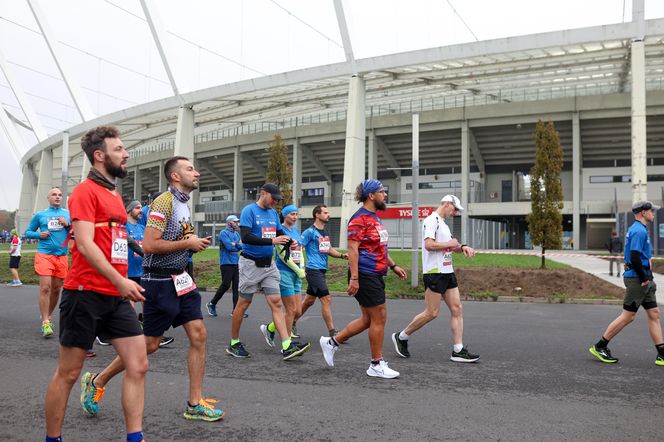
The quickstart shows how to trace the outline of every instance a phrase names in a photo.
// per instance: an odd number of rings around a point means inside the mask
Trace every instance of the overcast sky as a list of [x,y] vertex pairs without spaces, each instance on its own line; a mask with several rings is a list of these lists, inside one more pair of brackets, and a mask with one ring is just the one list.
[[[345,61],[332,0],[160,0],[153,3],[168,34],[165,42],[179,89],[184,92],[259,76],[319,65]],[[559,0],[555,3],[529,0],[344,0],[344,5],[355,56],[361,58],[417,49],[511,36],[631,21],[631,0]],[[171,88],[147,26],[139,0],[41,0],[40,4],[62,46],[63,62],[70,66],[92,110],[97,116],[172,95]],[[0,0],[0,49],[49,136],[81,121],[25,0]],[[21,179],[16,158],[0,129],[0,163],[6,167],[0,175],[0,209],[14,210],[18,207]],[[0,71],[0,100],[5,110],[27,122],[4,76]],[[664,0],[646,0],[646,19],[664,17]],[[36,136],[24,129],[19,129],[25,151],[37,143]]]

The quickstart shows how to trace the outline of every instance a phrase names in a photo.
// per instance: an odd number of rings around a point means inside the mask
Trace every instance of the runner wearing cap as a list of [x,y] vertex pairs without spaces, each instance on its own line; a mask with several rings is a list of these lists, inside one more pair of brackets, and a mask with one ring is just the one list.
[[61,208],[62,193],[59,188],[55,187],[49,190],[47,197],[49,208],[35,214],[32,218],[24,236],[29,239],[39,239],[39,244],[34,259],[34,271],[39,277],[39,307],[41,319],[41,333],[44,338],[48,338],[54,334],[54,325],[51,320],[53,312],[58,303],[61,288],[68,269],[68,243],[70,227],[70,218],[69,211]]
[[[280,292],[285,311],[285,318],[288,335],[292,338],[300,338],[293,332],[293,325],[295,318],[299,316],[301,311],[301,281],[305,276],[301,244],[302,239],[299,231],[295,225],[299,214],[296,205],[290,204],[282,208],[283,223],[281,227],[284,233],[289,236],[292,240],[289,244],[276,246],[276,257],[277,268],[280,273]],[[274,347],[275,323],[271,321],[269,325],[261,324],[260,329],[266,341],[270,347]]]
[[396,378],[400,373],[391,369],[383,359],[382,351],[386,316],[384,277],[389,267],[402,281],[406,279],[406,272],[394,263],[388,253],[388,233],[376,214],[376,210],[385,210],[386,193],[381,181],[369,178],[358,185],[355,192],[355,199],[363,205],[349,220],[348,231],[349,281],[347,292],[357,300],[360,306],[361,317],[351,322],[334,337],[321,337],[319,341],[326,364],[330,367],[334,366],[334,353],[338,350],[339,346],[350,338],[368,329],[368,333],[371,352],[371,362],[366,372],[368,376],[384,378]]
[[232,298],[234,311],[238,301],[239,270],[238,266],[239,258],[239,253],[242,249],[242,246],[238,226],[239,219],[234,215],[229,215],[226,219],[226,228],[220,232],[218,237],[220,268],[222,282],[215,294],[213,298],[206,306],[209,316],[217,317],[216,305],[228,289],[232,286],[233,293]]
[[230,346],[225,351],[236,358],[246,358],[250,356],[239,338],[243,316],[251,303],[255,292],[262,290],[272,313],[272,318],[281,341],[281,351],[285,361],[301,355],[309,349],[310,343],[302,344],[291,340],[285,320],[280,293],[280,276],[273,259],[274,245],[287,245],[292,239],[284,234],[278,214],[274,208],[275,204],[284,198],[277,185],[267,182],[261,187],[259,199],[242,210],[240,218],[240,228],[243,250],[239,263],[239,299],[233,314]]
[[348,255],[337,251],[330,243],[330,236],[326,228],[330,218],[330,213],[326,205],[315,206],[312,212],[314,223],[302,233],[302,245],[305,249],[306,257],[306,264],[305,268],[307,283],[307,291],[301,307],[301,313],[295,318],[296,322],[314,303],[316,299],[320,300],[322,317],[326,325],[330,338],[338,333],[334,326],[331,309],[332,301],[325,277],[328,267],[328,256],[344,259],[348,259]]
[[437,317],[440,310],[441,300],[444,300],[450,312],[450,325],[452,333],[453,345],[451,360],[455,362],[476,362],[481,356],[471,354],[463,344],[463,326],[462,307],[459,290],[452,263],[452,251],[462,252],[466,257],[472,257],[476,254],[472,247],[460,244],[458,240],[452,237],[450,230],[445,222],[445,218],[451,217],[464,210],[456,196],[452,195],[446,195],[441,200],[439,207],[423,221],[422,248],[423,280],[425,288],[425,310],[413,318],[403,331],[392,334],[392,340],[398,355],[405,358],[410,357],[408,346],[409,336]]
[[607,328],[598,342],[589,348],[589,352],[604,363],[618,363],[618,358],[613,357],[608,347],[609,341],[615,337],[622,329],[633,321],[640,306],[646,311],[649,333],[657,351],[655,363],[659,366],[664,366],[664,339],[660,322],[660,310],[657,303],[656,294],[656,288],[651,269],[652,249],[647,225],[653,222],[655,215],[655,211],[660,208],[649,201],[638,201],[631,206],[636,220],[629,228],[626,237],[624,253],[625,264],[623,279],[626,289],[623,305],[623,311]]

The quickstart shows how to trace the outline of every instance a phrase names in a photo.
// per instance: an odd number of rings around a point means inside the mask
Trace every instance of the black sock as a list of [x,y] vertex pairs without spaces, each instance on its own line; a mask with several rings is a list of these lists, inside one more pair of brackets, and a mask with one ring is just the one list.
[[656,345],[656,349],[657,349],[659,355],[664,358],[664,344],[658,344],[660,345]]
[[602,336],[602,337],[597,343],[594,347],[599,348],[603,349],[607,348],[609,341]]
[[330,340],[331,343],[336,347],[340,346],[338,345],[340,344],[336,341],[335,337],[331,337]]
[[374,360],[372,358],[371,363],[371,365],[378,365],[382,359]]
[[188,406],[192,408],[193,408],[197,405],[192,405],[188,400],[187,402]]

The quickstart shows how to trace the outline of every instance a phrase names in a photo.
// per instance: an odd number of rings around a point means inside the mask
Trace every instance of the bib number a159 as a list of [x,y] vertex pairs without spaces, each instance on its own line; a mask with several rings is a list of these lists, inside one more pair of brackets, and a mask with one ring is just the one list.
[[322,236],[320,237],[319,238],[319,253],[328,254],[331,246],[330,238],[327,236]]
[[121,227],[112,227],[111,234],[112,232],[111,253],[111,264],[122,264],[126,265],[128,262],[128,251],[127,232],[125,228]]
[[183,273],[176,275],[171,275],[172,279],[173,279],[177,295],[178,296],[183,296],[197,288],[195,283],[192,277],[185,271]]

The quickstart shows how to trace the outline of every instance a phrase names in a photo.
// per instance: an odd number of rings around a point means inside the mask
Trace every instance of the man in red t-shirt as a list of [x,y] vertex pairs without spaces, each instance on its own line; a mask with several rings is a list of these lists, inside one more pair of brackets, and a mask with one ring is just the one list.
[[[127,278],[128,253],[126,223],[127,217],[121,197],[116,188],[115,179],[126,177],[128,154],[115,127],[101,126],[88,131],[81,140],[81,146],[92,165],[88,178],[74,189],[69,201],[70,213],[76,240],[72,253],[72,267],[65,278],[60,307],[60,345],[58,366],[46,392],[46,440],[59,440],[69,394],[81,371],[87,349],[91,348],[96,336],[111,341],[126,367],[123,390],[123,407],[126,418],[127,440],[142,440],[142,423],[144,403],[144,380],[148,367],[145,340],[134,310],[129,301],[144,301],[143,290],[139,284]],[[92,379],[84,377],[81,382],[87,388],[94,388]],[[104,393],[103,389],[97,389],[95,397],[98,401]],[[95,404],[86,404],[92,408]]]
[[349,282],[347,293],[358,301],[362,316],[349,324],[333,337],[321,337],[319,342],[327,365],[331,367],[334,365],[334,354],[338,349],[340,344],[352,337],[368,329],[371,354],[371,363],[366,373],[370,376],[390,379],[398,377],[399,373],[389,367],[382,357],[382,350],[386,317],[385,294],[385,284],[383,279],[389,267],[400,279],[405,280],[407,275],[403,269],[395,264],[388,254],[388,233],[376,214],[376,210],[385,210],[386,192],[381,182],[374,179],[366,179],[356,187],[355,200],[363,204],[349,220],[348,229]]

